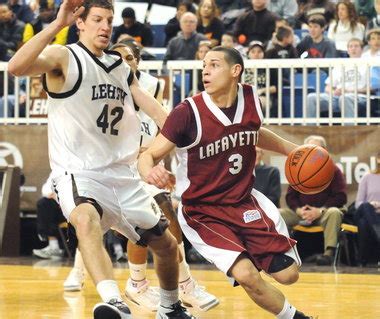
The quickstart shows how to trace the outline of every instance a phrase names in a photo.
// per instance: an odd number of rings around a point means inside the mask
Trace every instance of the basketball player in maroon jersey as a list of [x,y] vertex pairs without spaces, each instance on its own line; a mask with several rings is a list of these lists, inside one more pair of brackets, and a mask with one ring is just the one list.
[[182,102],[171,113],[161,132],[148,150],[141,155],[138,163],[140,172],[145,181],[162,188],[169,182],[169,173],[160,165],[156,165],[158,161],[176,147],[179,159],[177,174],[177,189],[181,196],[182,204],[179,208],[178,216],[183,232],[195,248],[207,259],[212,262],[234,282],[241,285],[252,300],[258,305],[281,319],[302,318],[311,318],[296,310],[276,287],[263,280],[260,274],[261,269],[283,284],[292,284],[298,280],[298,267],[300,263],[294,240],[290,239],[284,222],[274,204],[261,193],[253,189],[256,146],[285,155],[289,154],[297,145],[287,141],[265,128],[261,127],[263,117],[259,100],[254,87],[239,83],[244,66],[241,56],[235,49],[216,47],[206,54],[202,75],[205,91]]

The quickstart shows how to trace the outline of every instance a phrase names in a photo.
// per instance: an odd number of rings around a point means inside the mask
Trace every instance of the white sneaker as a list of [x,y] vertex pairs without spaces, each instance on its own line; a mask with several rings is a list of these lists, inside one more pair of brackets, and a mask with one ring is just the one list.
[[83,288],[85,277],[83,270],[77,268],[73,268],[66,279],[63,284],[64,290],[65,291],[79,291]]
[[190,279],[185,282],[179,284],[179,288],[180,298],[185,306],[195,308],[201,311],[207,311],[213,307],[219,304],[219,300],[213,295],[205,291],[205,287],[198,285],[194,279]]
[[146,308],[150,311],[157,311],[158,307],[160,303],[160,296],[159,292],[158,287],[150,287],[149,281],[145,279],[143,285],[139,287],[136,287],[132,280],[129,278],[126,285],[125,294],[128,299],[138,305],[142,307]]
[[33,249],[33,255],[43,259],[58,259],[62,258],[64,254],[63,250],[59,249],[55,249],[50,247],[51,246],[48,246],[42,249]]

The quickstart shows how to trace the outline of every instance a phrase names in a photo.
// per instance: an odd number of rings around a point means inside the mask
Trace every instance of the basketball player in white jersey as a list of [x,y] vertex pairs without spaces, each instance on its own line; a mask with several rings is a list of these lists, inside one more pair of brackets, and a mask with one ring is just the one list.
[[[94,307],[94,319],[131,318],[130,310],[122,298],[113,274],[111,261],[103,246],[102,234],[112,227],[136,243],[150,246],[155,256],[155,265],[160,284],[161,303],[156,318],[193,318],[180,303],[178,296],[178,251],[175,239],[166,228],[168,224],[154,200],[143,187],[133,168],[139,151],[140,133],[140,122],[134,108],[135,102],[161,127],[166,119],[166,113],[158,102],[139,86],[134,74],[119,55],[105,50],[109,44],[112,31],[113,8],[111,3],[105,0],[64,0],[55,20],[23,46],[9,62],[9,71],[18,76],[45,74],[45,88],[49,96],[48,106],[49,112],[49,154],[55,188],[64,215],[75,228],[85,265],[103,301]],[[75,21],[78,27],[80,43],[67,46],[48,45],[57,33]]]
[[300,261],[295,246],[295,241],[290,238],[276,206],[261,193],[253,189],[256,145],[261,148],[287,155],[297,146],[261,126],[263,117],[258,97],[254,87],[239,83],[244,66],[241,56],[235,49],[217,47],[206,53],[202,75],[205,91],[182,102],[171,112],[162,130],[148,150],[141,154],[138,161],[138,167],[141,175],[146,182],[163,188],[169,180],[169,175],[165,168],[155,164],[176,147],[180,163],[177,172],[177,188],[181,196],[182,204],[179,208],[178,216],[181,227],[186,236],[195,248],[207,259],[212,262],[235,283],[240,284],[255,303],[280,319],[309,318],[292,306],[278,289],[263,279],[260,274],[261,270],[271,275],[278,283],[291,284],[298,280],[298,268]]
[[[168,190],[160,189],[150,184],[146,184],[147,189],[154,198],[170,222],[169,227],[172,234],[176,237],[180,253],[179,256],[179,286],[180,298],[184,304],[205,312],[220,303],[215,296],[209,293],[202,287],[198,285],[191,275],[189,267],[185,259],[185,255],[182,234],[174,208],[173,208]],[[147,249],[128,241],[128,248],[127,248],[130,277],[127,282],[125,292],[127,297],[135,303],[153,311],[157,310],[159,303],[159,297],[154,287],[150,287],[146,277],[147,253]],[[160,102],[162,102],[163,91],[164,87],[160,83],[157,78],[146,72],[139,71],[138,67],[140,60],[140,50],[137,45],[130,41],[116,44],[110,49],[119,52],[123,58],[130,66],[135,73],[139,81],[140,85],[146,89]],[[141,120],[141,150],[145,150],[152,142],[158,133],[158,127],[154,121],[136,105],[138,109],[138,114]]]

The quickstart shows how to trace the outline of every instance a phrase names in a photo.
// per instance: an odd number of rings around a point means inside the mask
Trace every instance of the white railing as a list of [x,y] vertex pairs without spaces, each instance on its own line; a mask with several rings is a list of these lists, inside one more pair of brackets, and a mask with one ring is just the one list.
[[[277,69],[278,78],[277,89],[277,105],[271,106],[277,109],[277,116],[271,116],[269,106],[265,110],[265,124],[289,125],[328,124],[328,125],[339,124],[343,125],[348,124],[380,124],[380,116],[371,116],[373,104],[380,108],[380,96],[373,93],[370,88],[375,84],[376,88],[380,90],[380,78],[376,81],[370,77],[372,67],[380,67],[380,59],[310,59],[268,60],[245,60],[245,69],[253,69],[255,81],[257,81],[257,71],[261,69],[266,70],[267,80],[266,97],[269,101],[269,75],[271,69]],[[332,93],[330,93],[328,113],[326,117],[320,117],[320,111],[319,94],[322,93],[320,79],[322,72],[326,71],[330,76],[333,67],[353,67],[357,70],[367,69],[367,77],[366,106],[364,112],[359,113],[357,99],[358,91],[353,92],[355,99],[354,111],[356,116],[352,118],[345,118],[344,103],[340,117],[334,116],[332,106]],[[166,102],[169,108],[173,108],[173,103],[183,100],[190,93],[197,92],[198,82],[198,73],[202,66],[202,61],[169,61],[164,70],[162,61],[142,61],[139,68],[160,75],[166,75],[169,88]],[[14,100],[15,104],[14,115],[10,117],[8,113],[8,103],[7,94],[3,97],[4,113],[0,120],[1,124],[43,124],[47,122],[45,118],[32,118],[29,113],[30,101],[29,79],[24,80],[26,89],[26,97],[25,116],[20,117],[20,79],[15,77],[14,92]],[[310,89],[317,93],[317,116],[312,118],[306,118],[307,102],[307,96]],[[290,75],[289,79],[290,85],[286,87],[283,84],[283,73],[286,68]],[[3,71],[4,81],[4,92],[8,92],[8,73]],[[311,70],[314,74],[315,82],[310,88],[308,81]],[[6,70],[7,63],[0,63],[0,71]],[[343,84],[342,97],[347,93]],[[359,82],[356,71],[355,78],[355,83]],[[331,75],[329,83],[331,87],[333,79]],[[284,92],[288,94],[286,100]]]

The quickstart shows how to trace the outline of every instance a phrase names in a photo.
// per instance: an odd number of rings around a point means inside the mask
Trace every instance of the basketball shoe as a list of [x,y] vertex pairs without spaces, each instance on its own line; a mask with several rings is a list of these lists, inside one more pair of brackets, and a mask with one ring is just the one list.
[[316,318],[309,316],[308,316],[301,312],[297,310],[293,318],[294,319],[317,319],[317,316]]
[[145,279],[145,280],[138,285],[129,278],[126,285],[125,294],[128,299],[134,303],[151,311],[157,311],[158,307],[160,303],[160,298],[159,291],[157,287],[152,287],[149,285],[149,281]]
[[33,255],[43,259],[58,259],[62,258],[64,254],[63,250],[54,248],[49,247],[51,246],[46,246],[45,248],[41,249],[33,249]]
[[197,318],[193,316],[181,305],[181,301],[178,301],[170,307],[168,308],[161,305],[159,307],[157,312],[156,319],[171,319],[169,318],[178,319],[195,319]]
[[205,291],[205,287],[198,285],[194,279],[191,278],[184,282],[179,284],[179,288],[180,298],[185,306],[194,308],[202,311],[206,311],[219,304],[219,300],[213,295]]
[[111,299],[109,302],[105,303],[104,302],[96,304],[93,310],[94,318],[95,319],[132,319],[132,316],[129,308],[125,302],[120,300],[115,299]]
[[64,282],[63,287],[64,285],[64,291],[78,291],[82,290],[84,284],[85,276],[83,270],[76,268],[72,268],[68,276]]

